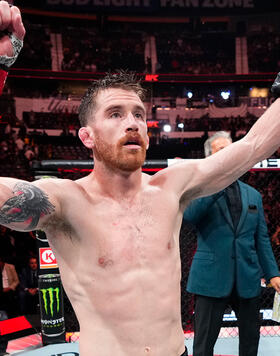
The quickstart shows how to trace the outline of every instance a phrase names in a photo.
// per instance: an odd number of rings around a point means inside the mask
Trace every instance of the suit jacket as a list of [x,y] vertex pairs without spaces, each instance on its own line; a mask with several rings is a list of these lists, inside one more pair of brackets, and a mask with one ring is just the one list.
[[184,213],[184,219],[194,224],[197,229],[197,250],[193,259],[187,285],[187,291],[201,295],[213,297],[225,297],[230,295],[235,282],[238,295],[244,298],[251,298],[259,295],[261,290],[260,280],[263,276],[268,281],[275,276],[279,276],[279,271],[272,250],[265,220],[261,195],[253,188],[238,180],[242,204],[242,211],[236,231],[234,229],[233,224],[226,200],[224,191],[192,201]]
[[22,270],[19,276],[20,281],[20,285],[22,289],[28,288],[38,288],[38,281],[37,270],[33,280],[32,275],[32,271],[30,267],[29,266],[27,267],[22,269]]
[[[13,290],[17,290],[16,289],[19,284],[19,281],[17,273],[15,269],[14,265],[9,264],[5,263],[3,271],[5,270],[7,274],[9,287]],[[2,274],[1,277],[2,279]]]

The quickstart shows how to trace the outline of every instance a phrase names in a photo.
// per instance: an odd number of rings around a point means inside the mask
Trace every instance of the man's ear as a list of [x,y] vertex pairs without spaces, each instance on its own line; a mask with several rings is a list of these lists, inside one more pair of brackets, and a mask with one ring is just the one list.
[[88,127],[81,127],[78,134],[80,139],[85,146],[90,149],[93,149],[94,145],[93,132],[91,128],[87,126]]

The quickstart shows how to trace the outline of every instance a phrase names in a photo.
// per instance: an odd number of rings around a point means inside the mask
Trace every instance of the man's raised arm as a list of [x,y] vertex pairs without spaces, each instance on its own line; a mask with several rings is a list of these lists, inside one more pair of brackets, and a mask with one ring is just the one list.
[[[48,221],[51,216],[56,213],[58,204],[55,198],[46,192],[55,190],[55,185],[50,182],[44,183],[46,190],[39,185],[44,185],[39,182],[31,183],[11,178],[0,178],[0,224],[4,225],[15,230],[24,231],[28,231],[43,227]],[[25,29],[22,20],[20,10],[15,6],[11,6],[5,1],[0,1],[0,32],[1,36],[0,41],[0,93],[1,95],[10,66],[16,61],[18,55],[22,48],[25,34]]]
[[[192,160],[185,162],[179,162],[157,176],[168,175],[168,179],[165,181],[165,185],[169,185],[169,189],[175,189],[181,198],[182,202],[187,201],[203,196],[207,196],[222,190],[250,169],[257,163],[269,157],[276,151],[280,144],[280,100],[278,97],[252,127],[245,137],[214,154],[204,159]],[[275,82],[279,87],[280,92],[279,74]]]

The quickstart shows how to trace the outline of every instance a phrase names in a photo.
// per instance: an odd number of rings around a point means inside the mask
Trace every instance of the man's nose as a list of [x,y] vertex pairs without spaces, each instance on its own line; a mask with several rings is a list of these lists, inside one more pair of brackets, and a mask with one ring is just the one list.
[[138,131],[139,129],[139,127],[137,121],[132,113],[129,113],[127,117],[126,124],[126,131]]

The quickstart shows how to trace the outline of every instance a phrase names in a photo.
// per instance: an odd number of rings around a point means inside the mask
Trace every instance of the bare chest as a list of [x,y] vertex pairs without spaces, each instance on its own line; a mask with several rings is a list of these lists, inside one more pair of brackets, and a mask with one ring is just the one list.
[[88,204],[75,217],[72,222],[73,229],[75,232],[75,236],[72,242],[73,246],[78,245],[79,252],[88,260],[90,259],[94,264],[104,268],[120,266],[120,268],[126,268],[127,265],[132,266],[141,266],[156,263],[160,260],[165,258],[173,252],[177,243],[174,232],[177,228],[177,221],[178,211],[177,202],[169,196],[164,199],[160,196],[154,196],[152,200],[147,197],[143,197],[130,204],[122,202],[118,203],[107,200],[103,200],[94,205]]

